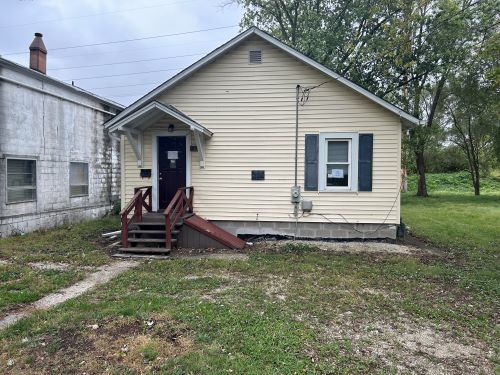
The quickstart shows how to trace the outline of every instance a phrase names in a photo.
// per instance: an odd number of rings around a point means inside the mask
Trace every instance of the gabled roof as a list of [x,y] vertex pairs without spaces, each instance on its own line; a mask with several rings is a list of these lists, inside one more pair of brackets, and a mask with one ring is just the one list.
[[69,84],[57,79],[42,73],[36,71],[30,68],[14,62],[10,60],[0,57],[0,64],[8,67],[21,73],[40,80],[45,81],[60,87],[64,88],[91,98],[116,109],[120,110],[124,108],[123,105],[111,100],[95,94],[80,87]]
[[217,58],[238,44],[250,37],[257,36],[308,65],[320,71],[346,86],[357,92],[383,107],[399,116],[405,124],[412,127],[420,123],[419,119],[406,112],[394,105],[370,92],[362,87],[343,77],[321,64],[281,42],[272,36],[261,30],[256,27],[251,27],[216,49],[193,64],[168,80],[129,106],[118,115],[107,122],[106,126],[111,127],[119,121],[127,116],[137,109],[146,104],[163,92],[189,76]]
[[126,117],[117,122],[111,127],[107,128],[111,131],[121,130],[121,128],[131,124],[135,124],[139,126],[144,123],[147,123],[153,119],[157,120],[164,116],[163,115],[167,114],[175,118],[185,124],[189,126],[192,130],[196,130],[210,137],[214,134],[203,126],[173,106],[168,104],[164,104],[157,101],[153,101]]

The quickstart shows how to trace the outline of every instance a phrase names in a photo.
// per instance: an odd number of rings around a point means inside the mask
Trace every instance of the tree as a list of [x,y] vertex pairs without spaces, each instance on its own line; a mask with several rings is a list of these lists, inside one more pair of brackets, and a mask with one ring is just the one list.
[[425,176],[425,148],[435,126],[435,116],[442,97],[443,89],[450,74],[465,61],[471,44],[477,41],[479,30],[492,21],[491,14],[495,14],[496,0],[252,0],[233,0],[245,8],[245,13],[241,23],[243,27],[255,25],[267,31],[281,40],[380,96],[398,105],[415,116],[424,119],[423,125],[412,132],[409,143],[412,147],[419,179],[417,195],[427,196]]
[[[448,130],[449,140],[459,146],[463,151],[467,158],[475,195],[480,195],[480,180],[482,172],[486,172],[490,162],[495,158],[496,138],[500,130],[500,112],[498,84],[490,72],[497,69],[498,54],[498,36],[484,41],[478,51],[474,51],[473,56],[468,66],[464,67],[450,82],[443,117]],[[489,48],[492,44],[496,44],[497,48]]]

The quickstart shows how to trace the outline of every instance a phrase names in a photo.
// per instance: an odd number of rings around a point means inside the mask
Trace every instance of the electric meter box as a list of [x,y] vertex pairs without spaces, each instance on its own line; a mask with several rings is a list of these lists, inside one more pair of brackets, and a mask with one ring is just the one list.
[[291,202],[294,203],[300,203],[301,195],[301,191],[300,186],[293,186],[291,189]]

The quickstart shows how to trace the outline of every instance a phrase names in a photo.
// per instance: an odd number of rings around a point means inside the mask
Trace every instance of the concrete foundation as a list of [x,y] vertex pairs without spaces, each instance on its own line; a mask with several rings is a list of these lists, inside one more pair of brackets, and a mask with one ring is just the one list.
[[66,208],[64,209],[16,216],[0,219],[0,237],[26,233],[43,229],[49,229],[58,226],[76,223],[85,220],[96,219],[104,216],[111,211],[112,206],[107,205],[103,206]]
[[287,236],[308,239],[340,239],[344,240],[353,239],[396,239],[397,226],[393,224],[357,224],[335,223],[307,223],[260,221],[211,221],[215,224],[235,235],[266,235]]

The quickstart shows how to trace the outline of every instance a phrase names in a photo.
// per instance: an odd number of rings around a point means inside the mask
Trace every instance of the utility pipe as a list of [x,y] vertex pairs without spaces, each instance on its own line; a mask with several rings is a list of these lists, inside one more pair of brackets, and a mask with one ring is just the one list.
[[297,84],[296,89],[296,105],[295,126],[295,173],[294,186],[298,186],[298,140],[299,118],[299,94],[300,86],[301,85]]

